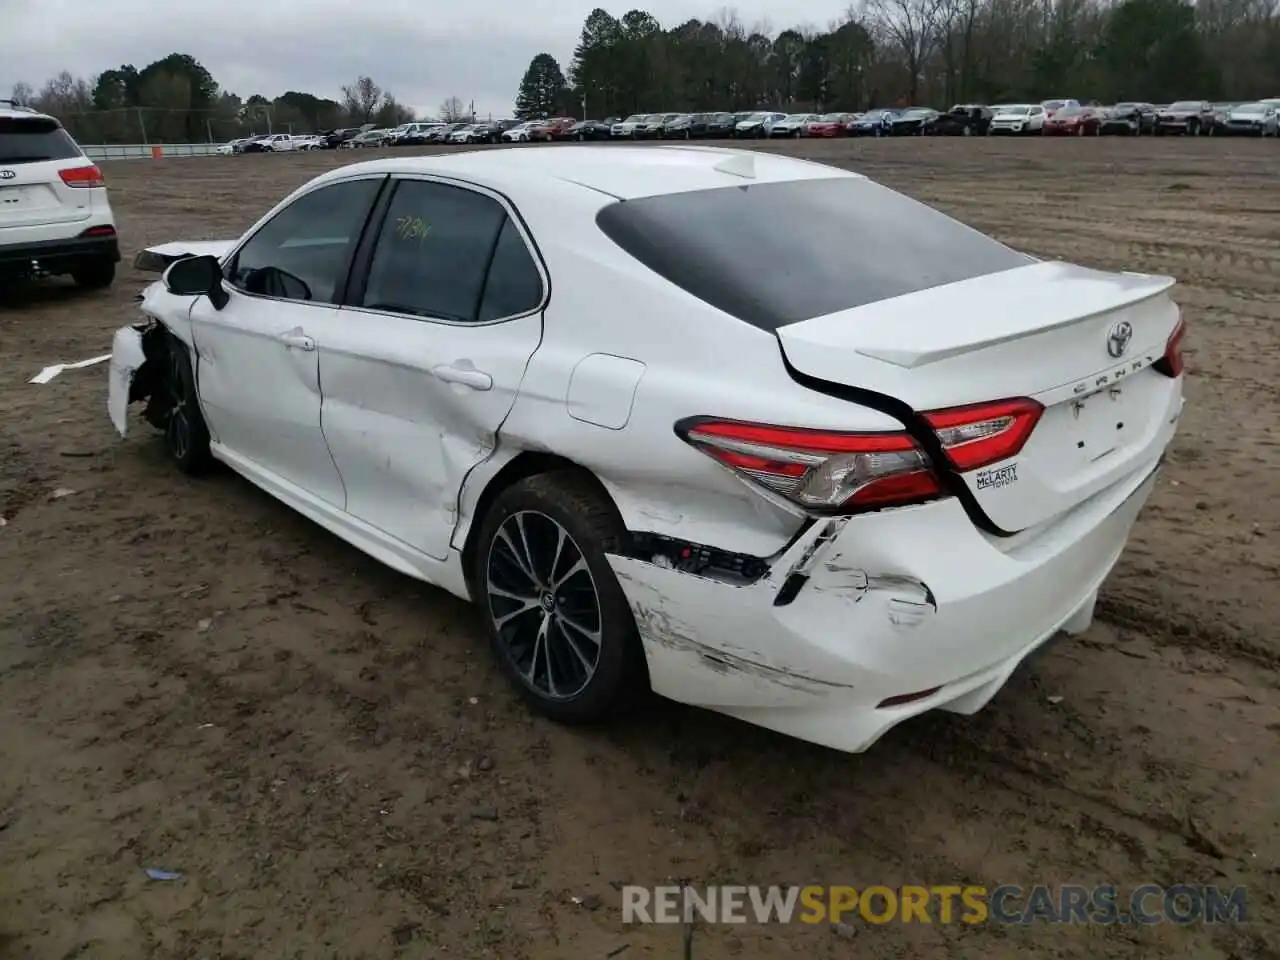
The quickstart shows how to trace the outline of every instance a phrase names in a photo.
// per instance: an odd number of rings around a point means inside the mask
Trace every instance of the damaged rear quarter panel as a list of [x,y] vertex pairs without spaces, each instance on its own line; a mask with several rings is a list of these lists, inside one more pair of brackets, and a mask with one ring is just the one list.
[[[502,427],[498,457],[472,473],[463,494],[455,545],[462,542],[485,484],[503,464],[495,461],[529,451],[559,455],[591,472],[605,486],[629,531],[682,538],[732,552],[767,558],[785,548],[805,520],[798,512],[776,505],[734,473],[684,442],[674,433],[677,421],[701,415],[830,429],[883,430],[901,426],[890,417],[801,387],[788,375],[775,337],[748,325],[675,288],[631,259],[591,225],[588,231],[540,230],[538,208],[521,204],[553,278],[553,293],[545,312],[545,337],[530,362],[515,405]],[[586,423],[569,415],[569,402],[573,370],[592,353],[632,360],[644,366],[626,424],[618,429]],[[573,212],[572,198],[546,215],[558,221]],[[594,195],[591,217],[606,198]],[[572,283],[555,283],[558,276],[572,276]]]

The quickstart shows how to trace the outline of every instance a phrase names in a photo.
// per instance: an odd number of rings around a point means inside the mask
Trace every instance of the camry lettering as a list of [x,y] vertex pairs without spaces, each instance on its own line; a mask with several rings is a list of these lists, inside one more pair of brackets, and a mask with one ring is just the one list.
[[1158,361],[1161,357],[1148,354],[1125,365],[1114,368],[1097,375],[1091,380],[1080,381],[1073,386],[1072,393],[1078,398],[1086,397],[1120,381],[1150,366]]

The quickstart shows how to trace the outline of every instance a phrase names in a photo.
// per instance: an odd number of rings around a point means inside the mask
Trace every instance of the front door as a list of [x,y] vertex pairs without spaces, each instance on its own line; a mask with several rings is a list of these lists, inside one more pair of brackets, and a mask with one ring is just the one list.
[[348,513],[431,557],[447,558],[456,521],[459,492],[467,472],[493,452],[499,429],[513,405],[528,361],[541,342],[545,273],[507,203],[484,191],[424,178],[398,179],[375,239],[366,275],[354,278],[349,305],[329,313],[315,331],[319,354],[323,432],[346,487]]
[[321,430],[321,401],[318,354],[312,329],[336,312],[356,244],[385,176],[340,182],[303,194],[273,216],[233,252],[224,268],[224,286],[231,300],[219,311],[206,297],[197,298],[190,312],[201,407],[214,439],[227,455],[266,481],[281,481],[342,509],[346,494]]

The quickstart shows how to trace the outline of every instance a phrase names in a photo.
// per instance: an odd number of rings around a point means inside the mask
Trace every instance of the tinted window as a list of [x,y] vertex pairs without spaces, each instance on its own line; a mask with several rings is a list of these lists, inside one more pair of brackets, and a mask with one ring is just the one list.
[[300,197],[265,224],[240,250],[229,267],[228,278],[233,285],[251,294],[335,304],[341,293],[350,258],[382,181],[375,178],[335,184],[312,191]]
[[0,163],[14,164],[52,160],[62,160],[81,157],[82,153],[73,140],[56,121],[45,118],[0,118]]
[[506,218],[505,209],[494,199],[472,190],[426,181],[403,181],[397,186],[375,249],[361,306],[394,312],[471,323],[478,317],[488,269]]
[[768,329],[953,282],[1027,265],[1033,260],[918,202],[870,181],[844,177],[739,186],[630,200],[609,205],[598,214],[597,223],[606,235],[639,261],[689,293],[753,325]]
[[541,276],[526,243],[513,222],[507,218],[500,234],[489,269],[478,317],[479,322],[487,322],[524,313],[535,309],[543,298],[543,286]]

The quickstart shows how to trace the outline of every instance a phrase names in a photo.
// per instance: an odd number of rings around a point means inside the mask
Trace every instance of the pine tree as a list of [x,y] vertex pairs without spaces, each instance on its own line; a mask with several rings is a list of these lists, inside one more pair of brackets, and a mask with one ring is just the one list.
[[544,118],[554,115],[565,96],[565,80],[558,62],[549,53],[539,53],[532,60],[521,82],[516,99],[515,116],[521,120]]

